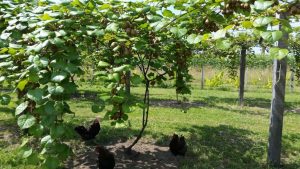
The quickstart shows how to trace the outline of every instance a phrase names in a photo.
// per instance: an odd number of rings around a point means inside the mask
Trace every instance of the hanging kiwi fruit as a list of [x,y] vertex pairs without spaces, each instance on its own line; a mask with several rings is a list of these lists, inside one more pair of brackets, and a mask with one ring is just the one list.
[[295,3],[297,4],[293,4],[288,7],[288,14],[291,15],[300,15],[300,3]]
[[251,0],[247,2],[242,2],[238,0],[230,0],[226,2],[225,1],[224,9],[222,11],[223,15],[227,16],[232,15],[233,15],[234,12],[240,10],[250,12],[251,10],[250,4],[253,4],[254,2],[254,0]]
[[205,18],[203,22],[204,30],[204,32],[213,31],[217,31],[218,29],[218,28],[217,24],[213,21],[209,20],[209,18]]

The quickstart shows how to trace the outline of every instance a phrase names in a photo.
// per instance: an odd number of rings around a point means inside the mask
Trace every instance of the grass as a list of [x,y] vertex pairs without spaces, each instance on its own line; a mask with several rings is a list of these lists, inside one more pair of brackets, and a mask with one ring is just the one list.
[[[227,90],[208,89],[202,90],[195,87],[189,97],[190,102],[196,104],[191,104],[187,113],[183,113],[181,109],[175,104],[171,104],[166,100],[176,100],[175,90],[166,88],[152,88],[150,91],[153,105],[150,110],[149,124],[146,130],[145,137],[156,140],[156,144],[167,146],[171,135],[175,132],[185,136],[189,147],[187,155],[180,163],[179,169],[205,169],[216,168],[243,169],[248,168],[255,169],[266,168],[267,146],[271,93],[270,89],[257,88],[253,87],[248,89],[245,94],[245,106],[241,107],[237,105],[238,91],[232,87]],[[300,168],[300,114],[294,113],[290,110],[300,107],[300,101],[299,92],[291,92],[287,90],[286,101],[286,112],[284,116],[283,141],[282,160],[285,169],[295,169]],[[26,168],[35,167],[24,164],[17,154],[17,145],[20,141],[18,137],[10,139],[2,139],[2,136],[11,134],[14,130],[10,130],[14,125],[14,120],[11,114],[11,110],[6,107],[0,107],[0,126],[8,126],[5,128],[0,128],[0,168],[6,169],[15,168]],[[103,121],[103,129],[97,139],[100,143],[108,143],[120,139],[132,138],[137,134],[140,127],[141,114],[139,109],[135,109],[129,116],[131,127],[127,127],[116,129],[111,127],[109,121]],[[93,101],[88,99],[79,99],[70,101],[71,108],[76,114],[75,118],[70,116],[66,117],[66,122],[70,124],[77,124],[92,119],[96,116],[104,117],[104,113],[95,114],[91,112],[90,107]],[[96,84],[93,86],[83,85],[79,87],[83,91],[95,92],[100,91]],[[143,87],[133,87],[132,93],[137,99],[141,98],[143,91]],[[295,91],[300,91],[297,87]],[[16,141],[13,145],[12,141]]]

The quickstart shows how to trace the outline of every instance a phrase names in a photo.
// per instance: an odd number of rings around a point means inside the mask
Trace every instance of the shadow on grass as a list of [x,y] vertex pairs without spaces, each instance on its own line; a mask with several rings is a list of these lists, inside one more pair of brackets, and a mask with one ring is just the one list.
[[187,139],[188,145],[188,153],[185,161],[181,164],[182,168],[196,169],[219,168],[226,168],[243,169],[248,168],[255,169],[264,168],[261,163],[261,159],[264,158],[264,153],[266,149],[266,144],[262,142],[257,142],[251,139],[250,140],[250,136],[256,133],[247,130],[235,128],[231,126],[221,125],[216,127],[206,126],[193,126],[190,128],[178,128],[178,131],[187,132],[191,132],[191,137]]
[[[267,168],[266,162],[267,142],[257,141],[250,138],[254,135],[257,134],[248,130],[240,129],[225,125],[221,125],[216,127],[206,126],[193,126],[185,128],[178,128],[177,132],[186,132],[191,133],[191,137],[186,139],[189,147],[186,159],[182,164],[180,168],[184,168],[188,169],[193,168],[197,169],[216,168],[231,168],[240,169],[247,168],[256,169]],[[283,132],[282,145],[282,168],[279,169],[300,169],[300,134],[296,133],[290,133],[284,134]],[[161,136],[159,141],[157,140],[158,144],[167,144],[170,138],[166,136]]]
[[[187,132],[192,134],[187,138],[188,150],[186,157],[180,160],[180,168],[185,169],[198,169],[221,168],[227,168],[242,169],[247,168],[256,169],[267,168],[264,162],[267,143],[254,140],[250,137],[256,134],[248,130],[241,129],[226,125],[212,126],[200,126],[193,125],[183,128],[177,128],[177,132]],[[67,164],[72,168],[77,168],[80,166],[84,166],[97,169],[97,156],[94,150],[94,146],[98,144],[112,146],[125,141],[134,137],[139,131],[126,128],[119,128],[117,129],[107,125],[102,127],[101,131],[95,140],[89,142],[75,141],[77,152],[75,150],[76,159],[71,159]],[[134,158],[124,157],[123,151],[119,148],[114,152],[117,157],[116,160],[118,168],[131,168],[135,169],[152,168],[162,169],[165,168],[177,168],[177,159],[174,160],[167,149],[162,150],[160,149],[153,152],[144,151],[138,158]],[[293,169],[300,168],[300,162],[294,159],[300,156],[300,150],[297,146],[300,142],[300,135],[295,133],[292,133],[283,135],[283,157],[291,161],[284,161],[284,169]],[[154,133],[146,131],[145,135],[149,135],[158,138],[157,143],[166,147],[169,142],[170,136],[164,135],[158,136]],[[14,120],[1,120],[0,124],[7,127],[10,126],[8,132],[13,133],[18,130],[14,126]],[[81,121],[79,121],[65,124],[71,128],[74,128]],[[70,142],[73,140],[80,139],[79,136],[74,135],[70,140],[64,140]],[[79,147],[78,143],[82,143],[83,147]],[[0,146],[1,147],[7,145],[1,143]],[[0,137],[0,141],[5,138]],[[163,158],[162,162],[158,160]],[[15,138],[12,140],[16,140],[19,138]],[[143,148],[143,144],[139,147]]]
[[14,113],[15,110],[11,108],[5,107],[0,107],[0,113],[11,114],[13,117]]
[[187,110],[190,108],[201,108],[199,107],[206,108],[214,108],[230,112],[232,112],[244,114],[259,115],[264,116],[268,116],[268,114],[263,113],[244,109],[241,107],[232,108],[230,105],[237,105],[237,103],[233,103],[232,98],[226,99],[223,100],[227,100],[226,103],[227,106],[218,105],[219,102],[214,101],[220,99],[216,97],[212,97],[212,98],[207,99],[207,101],[203,101],[183,102],[178,102],[175,100],[156,99],[152,99],[150,102],[150,105],[153,106],[157,107],[174,108],[180,109]]
[[[287,133],[289,134],[282,133],[284,134],[282,140],[282,158],[284,159],[283,162],[284,169],[299,169],[300,167],[300,147],[297,145],[300,145],[300,134],[292,133]],[[293,159],[297,161],[290,161],[290,159]],[[285,161],[285,159],[288,159],[288,161]]]
[[[255,169],[268,168],[264,159],[266,159],[267,143],[251,139],[251,136],[256,134],[248,130],[236,128],[226,125],[221,125],[214,127],[204,125],[206,126],[193,126],[185,128],[178,128],[177,132],[188,132],[192,135],[187,139],[188,147],[188,152],[184,160],[180,163],[180,168],[187,169],[198,169],[221,168],[226,168],[243,169],[248,168]],[[294,161],[284,161],[283,159],[283,169],[293,169],[300,168],[300,162],[296,160],[300,155],[300,150],[295,145],[299,144],[300,140],[300,135],[296,134],[283,135],[283,156],[286,156],[290,160],[291,156],[294,156]],[[167,142],[169,138],[164,136],[159,142]]]
[[[214,106],[219,103],[223,103],[231,105],[238,105],[238,98],[218,97],[213,96],[209,96],[207,97],[202,97],[198,98],[200,99],[206,103],[206,104],[210,106]],[[270,99],[258,98],[245,98],[244,100],[244,104],[245,106],[254,107],[266,108],[270,108],[271,104],[271,100]]]
[[[218,103],[225,103],[231,105],[238,105],[238,98],[226,98],[220,97],[210,96],[208,97],[197,97],[202,101],[208,105],[210,106],[214,106]],[[267,108],[267,109],[271,107],[271,97],[270,99],[260,98],[251,98],[248,97],[244,98],[244,105],[250,107],[256,107],[263,108]],[[297,105],[298,102],[286,102],[285,104],[285,108],[288,109],[292,109],[293,107],[293,106]]]

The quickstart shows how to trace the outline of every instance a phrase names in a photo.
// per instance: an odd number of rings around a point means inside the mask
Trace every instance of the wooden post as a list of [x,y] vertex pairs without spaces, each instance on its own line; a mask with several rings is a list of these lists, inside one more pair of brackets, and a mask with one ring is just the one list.
[[[268,164],[271,166],[279,167],[280,165],[282,137],[283,119],[284,107],[285,93],[286,79],[287,65],[287,61],[286,57],[280,60],[274,60],[273,75],[273,86],[271,107],[270,120],[269,133],[268,156]],[[281,40],[278,41],[278,47],[281,48],[287,48],[288,46],[287,42],[288,38],[288,33],[284,32],[283,31],[283,36]],[[286,14],[284,13],[280,13],[279,16],[280,19],[286,19]],[[279,30],[282,30],[282,25],[279,25]]]
[[245,78],[244,87],[244,91],[247,87],[248,83],[248,74],[249,70],[247,66],[246,68],[245,73]]
[[204,80],[205,82],[204,75],[204,66],[202,63],[201,68],[201,89],[204,89]]
[[294,75],[295,77],[293,70],[291,73],[290,82],[290,87],[292,93],[294,90]]
[[243,106],[244,96],[244,92],[245,78],[246,62],[246,54],[247,48],[244,46],[242,46],[240,60],[240,77],[239,94],[239,102],[240,106]]

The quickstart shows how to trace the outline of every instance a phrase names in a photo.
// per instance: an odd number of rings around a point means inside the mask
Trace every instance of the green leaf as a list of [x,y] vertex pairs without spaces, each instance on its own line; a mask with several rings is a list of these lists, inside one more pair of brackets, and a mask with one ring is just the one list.
[[56,119],[57,121],[56,117],[57,113],[55,112],[54,114],[50,114],[49,116],[49,114],[43,115],[41,120],[41,124],[45,126],[50,126],[54,124],[55,122]]
[[[7,48],[3,48],[1,49],[0,50],[0,54],[3,54],[7,52],[8,51],[10,50]],[[1,40],[0,42],[0,46],[2,44]],[[7,58],[5,55],[4,58]]]
[[22,115],[19,117],[17,122],[19,127],[22,129],[26,129],[32,127],[36,122],[36,121],[35,117],[31,115],[25,114],[26,115]]
[[10,103],[11,99],[11,97],[10,96],[5,94],[5,95],[0,96],[0,104],[4,105],[8,105]]
[[29,99],[35,101],[37,103],[41,102],[42,100],[43,94],[43,90],[39,88],[32,90],[30,90],[28,91],[27,96]]
[[130,113],[131,112],[130,107],[128,104],[122,104],[122,109],[124,113]]
[[126,126],[123,120],[119,121],[117,121],[115,127],[116,128],[122,128]]
[[28,143],[29,142],[29,138],[28,137],[26,138],[22,138],[22,142],[20,146],[21,148],[25,147]]
[[61,72],[63,71],[59,72],[56,72],[52,74],[51,79],[53,82],[59,83],[65,79],[67,78],[68,74],[65,72]]
[[262,38],[270,42],[275,42],[281,39],[283,35],[284,34],[280,31],[268,31],[264,32],[261,32],[260,35]]
[[62,30],[57,31],[55,33],[56,37],[62,37],[67,35],[66,31]]
[[166,21],[159,21],[152,23],[149,25],[153,28],[154,28],[155,31],[157,31],[163,28],[167,23]]
[[136,75],[133,75],[130,79],[131,82],[135,85],[136,85],[140,84],[143,80],[140,76],[135,74]]
[[281,31],[273,31],[272,34],[272,39],[274,42],[280,40],[282,38],[283,34]]
[[59,143],[55,144],[52,148],[51,146],[51,150],[53,150],[58,156],[61,161],[65,160],[72,154],[72,150],[71,149],[67,144],[62,143]]
[[231,47],[232,43],[229,39],[224,39],[226,40],[217,40],[216,44],[217,48],[224,50],[229,49]]
[[201,42],[202,37],[201,36],[201,35],[192,34],[187,37],[187,42],[191,44],[196,44],[200,42]]
[[41,57],[39,61],[40,63],[43,67],[47,67],[49,63],[49,59],[48,58],[42,57],[42,59]]
[[122,66],[114,68],[113,69],[114,72],[119,72],[126,71],[130,70],[130,65],[122,65]]
[[50,14],[45,13],[44,14],[39,16],[40,19],[44,21],[51,20],[55,19],[53,18],[49,15]]
[[287,56],[289,53],[290,52],[286,49],[276,48],[271,48],[270,51],[270,55],[272,58],[280,60]]
[[0,35],[0,39],[7,40],[11,34],[12,33],[3,33]]
[[36,152],[32,152],[32,153],[26,160],[27,164],[31,165],[38,166],[40,161],[39,156],[40,155]]
[[57,101],[54,106],[55,108],[55,113],[63,113],[64,112],[65,106],[63,103],[64,102],[58,101]]
[[24,112],[24,109],[25,111],[28,106],[28,101],[26,101],[22,103],[16,108],[15,113],[16,116]]
[[41,30],[39,34],[35,36],[38,38],[47,38],[49,35],[49,31],[43,30]]
[[29,133],[33,135],[33,136],[40,137],[43,135],[44,131],[44,126],[40,124],[37,124],[33,126],[29,129]]
[[103,36],[105,33],[103,29],[99,30],[97,29],[93,31],[93,35],[99,36]]
[[8,54],[4,54],[6,55],[0,55],[0,59],[5,59],[10,57],[10,55]]
[[111,89],[115,87],[116,86],[115,82],[113,82],[106,86],[108,89]]
[[104,104],[98,105],[99,104],[96,104],[92,105],[91,109],[93,113],[98,113],[104,110],[105,107]]
[[162,16],[169,17],[173,17],[174,16],[173,12],[167,9],[165,9],[162,14],[164,15]]
[[23,91],[28,82],[28,80],[26,79],[21,81],[20,81],[17,86],[17,88],[21,91]]
[[74,16],[83,15],[85,13],[82,11],[72,11],[71,10],[70,15]]
[[213,39],[217,39],[224,38],[226,35],[227,31],[225,29],[221,29],[219,30],[215,33],[213,35]]
[[119,82],[121,78],[119,73],[113,73],[113,75],[112,75],[114,80],[117,82]]
[[32,148],[28,147],[25,147],[23,148],[24,150],[22,157],[24,158],[28,158],[32,153],[33,152]]
[[47,40],[43,42],[32,46],[27,46],[27,52],[36,51],[34,52],[39,52],[45,47],[49,44],[49,40]]
[[290,20],[280,20],[282,25],[282,31],[287,32],[285,33],[289,33],[293,32],[293,27],[291,25],[292,22],[288,21]]
[[227,26],[223,29],[227,31],[232,29],[232,27],[233,29],[235,25],[229,25]]
[[66,83],[66,82],[60,85],[66,90],[63,91],[67,94],[71,94],[76,92],[77,88],[76,84],[71,82]]
[[22,24],[18,24],[16,27],[17,29],[21,31],[27,28],[27,26]]
[[48,135],[44,137],[41,139],[41,144],[44,145],[51,144],[53,141],[50,135]]
[[142,103],[136,103],[136,106],[142,109],[146,108],[147,107],[146,104]]
[[125,98],[121,96],[113,96],[111,100],[116,103],[123,103]]
[[37,83],[39,79],[39,75],[38,74],[34,72],[30,72],[28,78],[29,81],[32,82]]
[[0,82],[1,84],[4,80],[5,82],[6,77],[4,76],[0,76]]
[[113,23],[109,24],[106,28],[107,31],[117,32],[118,28],[118,24],[116,23]]
[[65,41],[57,37],[53,39],[52,42],[54,44],[59,47],[63,47],[64,43],[65,43]]
[[102,61],[101,60],[98,64],[99,67],[109,67],[111,65],[109,63]]
[[50,128],[50,133],[51,137],[55,139],[55,138],[59,138],[63,136],[65,132],[65,129],[63,125],[57,125]]
[[48,86],[48,92],[53,95],[58,95],[63,93],[64,92],[64,88],[61,86]]
[[204,34],[202,38],[202,42],[204,42],[208,40],[211,36],[211,34],[207,34],[209,33],[205,34]]
[[146,6],[142,8],[142,12],[146,13],[150,11],[151,7],[152,6],[147,5]]
[[175,36],[180,37],[184,36],[187,32],[187,29],[185,28],[181,28],[173,27],[170,29],[170,33],[171,31]]
[[56,157],[47,157],[44,164],[43,163],[43,168],[48,169],[56,169],[58,168],[60,163],[58,158]]
[[269,31],[264,31],[266,32],[261,32],[260,35],[262,38],[268,41],[271,41],[272,39],[272,33]]
[[112,7],[110,4],[104,4],[100,6],[99,9],[101,10],[113,8]]
[[9,62],[0,62],[0,68],[3,68],[13,66],[13,62],[11,61]]
[[289,53],[288,49],[280,49],[278,53],[278,55],[277,59],[279,59],[279,60],[287,56]]
[[259,10],[265,10],[272,6],[274,2],[273,1],[269,1],[260,0],[256,1],[255,1],[254,5],[254,9]]
[[242,24],[243,27],[249,29],[250,27],[251,29],[253,25],[251,21],[243,21]]
[[274,17],[259,17],[255,19],[253,23],[253,26],[256,27],[260,27],[265,26],[272,22],[274,19]]

